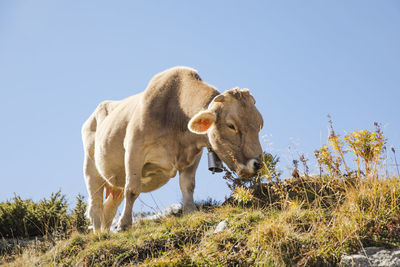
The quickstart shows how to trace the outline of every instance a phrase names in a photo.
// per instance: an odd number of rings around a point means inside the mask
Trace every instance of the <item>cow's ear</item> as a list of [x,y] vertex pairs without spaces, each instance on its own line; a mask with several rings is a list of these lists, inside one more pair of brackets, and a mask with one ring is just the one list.
[[194,133],[199,134],[206,134],[210,128],[215,122],[216,120],[216,116],[215,114],[211,112],[206,110],[207,111],[202,111],[193,116],[193,118],[189,121],[188,126],[189,130]]
[[221,95],[217,95],[213,100],[213,102],[224,102],[225,97],[223,96],[225,95],[219,94]]

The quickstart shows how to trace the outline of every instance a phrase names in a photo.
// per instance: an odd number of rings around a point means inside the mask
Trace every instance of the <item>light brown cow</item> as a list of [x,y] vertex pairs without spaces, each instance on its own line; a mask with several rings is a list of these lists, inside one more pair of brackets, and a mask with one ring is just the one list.
[[[202,81],[195,70],[185,67],[176,67],[155,75],[144,92],[119,101],[106,101],[101,103],[83,126],[82,133],[85,154],[84,165],[84,176],[89,195],[88,212],[95,232],[108,231],[120,203],[125,197],[125,204],[118,225],[119,230],[128,229],[132,223],[132,209],[134,202],[141,192],[150,192],[162,186],[179,171],[179,180],[183,198],[184,213],[196,210],[193,200],[193,193],[195,185],[195,173],[204,147],[209,147],[233,170],[240,175],[253,175],[260,166],[259,158],[262,152],[258,135],[263,123],[262,117],[256,108],[254,99],[247,90],[232,89],[221,94],[213,87]],[[103,204],[103,194],[106,190],[106,200]]]

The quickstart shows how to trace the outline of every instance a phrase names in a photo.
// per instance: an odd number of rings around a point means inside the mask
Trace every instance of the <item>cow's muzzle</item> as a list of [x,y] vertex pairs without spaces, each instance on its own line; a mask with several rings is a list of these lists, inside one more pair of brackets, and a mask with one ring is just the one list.
[[261,169],[262,165],[262,163],[260,159],[256,159],[253,163],[253,167],[254,173],[256,173]]
[[249,160],[246,165],[242,164],[238,164],[238,172],[239,176],[241,176],[249,178],[257,174],[257,173],[262,167],[261,155],[259,157]]

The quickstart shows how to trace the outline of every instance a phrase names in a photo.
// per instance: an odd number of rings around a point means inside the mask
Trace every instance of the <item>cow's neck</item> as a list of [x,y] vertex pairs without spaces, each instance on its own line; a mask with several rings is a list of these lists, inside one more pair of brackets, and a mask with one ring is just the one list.
[[[202,110],[206,110],[211,102],[216,96],[220,94],[215,88],[207,85],[207,86],[200,88],[196,88],[196,91],[192,88],[187,88],[182,92],[180,96],[181,107],[185,114],[187,114],[190,119],[196,114]],[[191,144],[195,144],[196,147],[200,150],[205,147],[212,148],[207,135],[190,134],[192,137]],[[190,101],[181,101],[184,100],[188,100],[189,97],[191,97]]]
[[180,106],[183,112],[190,118],[191,118],[200,111],[207,109],[213,98],[219,94],[219,93],[216,89],[208,85],[200,88],[185,88],[185,90],[182,90],[179,97]]

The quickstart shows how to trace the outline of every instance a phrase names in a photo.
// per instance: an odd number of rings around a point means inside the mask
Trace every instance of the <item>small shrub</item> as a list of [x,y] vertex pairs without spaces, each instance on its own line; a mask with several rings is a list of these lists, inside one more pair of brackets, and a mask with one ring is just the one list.
[[250,190],[249,189],[242,186],[237,186],[233,194],[233,198],[240,203],[241,203],[245,204],[249,202],[254,198]]
[[[68,206],[64,195],[59,191],[52,194],[49,200],[44,199],[37,204],[32,206],[36,209],[34,209],[33,218],[32,220],[36,219],[37,220],[36,224],[34,221],[32,222],[35,228],[39,230],[35,235],[47,235],[55,233],[65,233],[69,225],[69,217],[67,211]],[[29,235],[32,235],[32,232],[28,232]]]
[[[370,177],[377,177],[378,175],[377,170],[379,165],[382,164],[382,155],[385,149],[385,145],[387,140],[384,136],[379,124],[375,122],[375,131],[362,130],[353,132],[346,134],[343,138],[334,131],[332,121],[329,119],[331,131],[328,140],[328,145],[323,145],[320,149],[315,151],[315,155],[322,170],[324,170],[331,176],[351,177],[355,174],[357,178]],[[344,155],[350,153],[356,163],[357,170],[353,171],[347,163]],[[342,169],[342,164],[345,170],[344,172]]]
[[87,205],[83,196],[79,194],[76,198],[77,203],[75,207],[72,212],[72,224],[75,229],[80,233],[87,233],[88,231],[89,221],[86,216],[86,213]]
[[0,234],[2,238],[9,238],[21,236],[26,236],[28,231],[26,223],[28,217],[33,204],[31,200],[25,201],[21,200],[21,197],[15,196],[12,202],[8,201],[0,204]]

